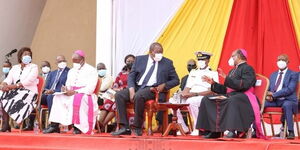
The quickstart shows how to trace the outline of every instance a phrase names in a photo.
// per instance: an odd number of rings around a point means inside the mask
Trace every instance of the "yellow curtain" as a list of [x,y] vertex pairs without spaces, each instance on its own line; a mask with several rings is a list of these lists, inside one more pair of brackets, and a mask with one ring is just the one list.
[[186,67],[186,62],[191,58],[196,59],[194,52],[199,50],[213,53],[209,65],[213,68],[211,69],[216,69],[218,65],[227,28],[233,3],[233,0],[186,0],[182,6],[161,36],[156,40],[163,45],[164,49],[164,56],[165,56],[173,60],[175,68],[180,78],[188,73]]
[[296,34],[299,47],[300,45],[300,0],[288,0],[291,14],[293,22],[294,27]]

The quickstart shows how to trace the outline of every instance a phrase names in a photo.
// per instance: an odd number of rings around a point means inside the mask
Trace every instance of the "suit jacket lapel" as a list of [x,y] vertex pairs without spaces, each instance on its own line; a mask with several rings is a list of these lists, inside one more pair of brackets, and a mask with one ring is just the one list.
[[290,75],[291,71],[289,70],[287,70],[283,80],[282,81],[283,86],[281,87],[284,87],[285,82],[286,82]]

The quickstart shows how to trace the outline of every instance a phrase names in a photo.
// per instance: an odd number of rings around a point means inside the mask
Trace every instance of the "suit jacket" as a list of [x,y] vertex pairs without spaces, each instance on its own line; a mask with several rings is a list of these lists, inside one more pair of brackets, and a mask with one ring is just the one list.
[[[154,84],[153,87],[157,86],[163,83],[166,83],[165,90],[168,90],[178,85],[179,83],[179,79],[177,74],[173,65],[173,63],[170,59],[163,57],[161,61],[158,62],[157,77],[157,83]],[[139,87],[138,84],[146,69],[149,56],[150,55],[144,55],[140,56],[137,56],[128,77],[128,88],[134,87],[137,91]]]
[[[298,73],[288,69],[285,75],[283,80],[281,81],[283,82],[282,89],[272,94],[275,99],[281,98],[284,100],[294,101],[297,102],[296,92],[296,88],[298,81]],[[274,72],[273,72],[270,77],[270,84],[269,91],[273,91],[275,87],[276,81],[278,75],[278,71]]]
[[[68,73],[70,69],[71,68],[66,67],[61,74],[59,78],[59,80],[54,90],[55,92],[59,92],[61,91],[61,87],[64,85],[65,85],[67,78]],[[51,71],[48,75],[46,81],[45,89],[50,90],[48,89],[52,89],[51,88],[54,83],[56,76],[58,72],[58,70],[53,70],[55,71]]]

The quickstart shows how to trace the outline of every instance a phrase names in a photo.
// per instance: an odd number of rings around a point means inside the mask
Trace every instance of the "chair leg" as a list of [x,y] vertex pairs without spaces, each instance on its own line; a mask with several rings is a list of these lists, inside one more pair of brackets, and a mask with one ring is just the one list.
[[23,125],[24,119],[20,124],[19,133],[22,133]]
[[189,112],[187,112],[187,114],[189,125],[189,129],[191,133],[193,130],[193,121],[192,120]]
[[39,122],[41,123],[40,125],[40,129],[42,132],[42,124],[43,113],[44,109],[41,109],[40,112],[39,116],[36,117],[39,118]]
[[263,127],[264,135],[267,136],[266,128],[265,125],[263,117],[263,115],[261,115],[261,122]]
[[162,135],[168,126],[168,110],[164,110],[166,111],[163,111],[163,128]]
[[153,111],[149,110],[147,113],[148,119],[147,117],[148,121],[148,133],[147,131],[148,136],[153,135],[152,128],[152,123],[153,115]]
[[45,128],[48,128],[49,121],[48,123],[49,115],[49,110],[44,113],[46,113],[45,116]]
[[271,122],[271,126],[272,136],[276,135],[274,133],[274,128],[273,123],[272,116],[273,115],[269,114],[270,122]]

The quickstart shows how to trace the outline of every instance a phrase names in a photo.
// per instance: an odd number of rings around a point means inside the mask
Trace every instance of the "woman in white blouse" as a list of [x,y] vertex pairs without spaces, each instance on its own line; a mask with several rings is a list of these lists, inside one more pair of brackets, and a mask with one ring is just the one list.
[[2,103],[3,123],[2,127],[1,132],[10,132],[11,130],[8,121],[10,117],[18,123],[20,123],[27,118],[36,106],[37,93],[38,93],[37,87],[38,79],[37,80],[38,72],[38,65],[31,63],[32,57],[32,53],[30,48],[24,47],[19,50],[18,55],[18,60],[19,64],[13,66],[5,80],[1,83],[0,88],[0,99]]

